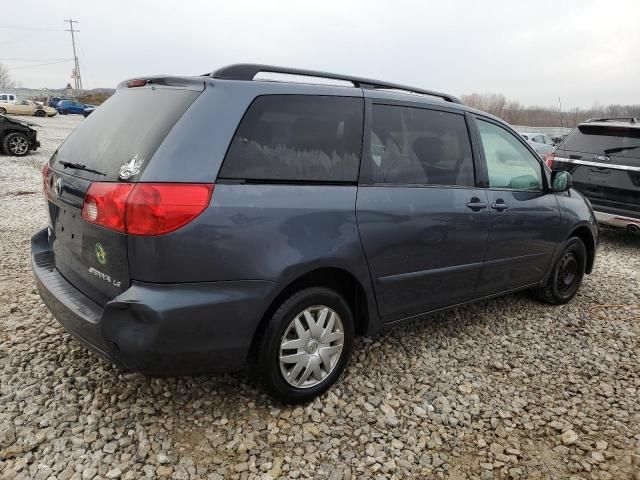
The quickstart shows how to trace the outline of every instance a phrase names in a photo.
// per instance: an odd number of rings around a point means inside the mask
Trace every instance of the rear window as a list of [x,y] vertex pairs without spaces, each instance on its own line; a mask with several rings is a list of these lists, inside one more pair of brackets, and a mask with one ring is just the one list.
[[81,177],[93,180],[116,181],[120,178],[120,170],[124,168],[125,174],[121,179],[127,179],[141,174],[148,162],[171,129],[201,92],[183,89],[155,87],[156,88],[136,88],[120,90],[81,123],[63,143],[52,161],[53,167]]
[[563,143],[562,148],[573,151],[597,154],[613,154],[640,158],[640,129],[624,128],[616,128],[601,126],[595,126],[583,125],[573,130],[568,136]]
[[240,123],[220,171],[219,178],[261,181],[283,181],[357,182],[362,140],[363,118],[363,102],[361,98],[327,96],[269,95],[256,98]]

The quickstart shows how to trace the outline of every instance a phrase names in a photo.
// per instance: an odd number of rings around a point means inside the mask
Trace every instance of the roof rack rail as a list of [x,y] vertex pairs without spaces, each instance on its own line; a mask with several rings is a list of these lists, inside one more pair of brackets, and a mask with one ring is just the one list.
[[356,88],[381,89],[397,90],[438,97],[448,102],[463,104],[460,100],[454,96],[439,92],[370,79],[330,73],[325,72],[257,64],[236,64],[227,66],[205,75],[212,78],[238,80],[253,80],[256,75],[260,72],[285,74],[323,78],[351,82]]
[[592,118],[588,119],[585,123],[599,122],[616,121],[626,121],[630,123],[638,123],[639,121],[637,118],[633,117],[607,117],[603,118]]

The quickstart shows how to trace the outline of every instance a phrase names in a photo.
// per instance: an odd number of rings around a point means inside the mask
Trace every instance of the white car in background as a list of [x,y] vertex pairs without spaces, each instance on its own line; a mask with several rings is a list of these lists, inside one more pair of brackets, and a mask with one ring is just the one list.
[[555,150],[556,145],[552,139],[548,136],[544,134],[538,133],[523,132],[519,132],[522,137],[526,140],[543,159],[545,159],[547,155]]
[[14,102],[4,102],[0,101],[0,114],[33,115],[39,117],[54,116],[58,113],[56,110],[50,107],[39,104],[30,100],[18,100]]
[[0,93],[0,102],[7,103],[14,103],[17,99],[16,95],[14,94]]

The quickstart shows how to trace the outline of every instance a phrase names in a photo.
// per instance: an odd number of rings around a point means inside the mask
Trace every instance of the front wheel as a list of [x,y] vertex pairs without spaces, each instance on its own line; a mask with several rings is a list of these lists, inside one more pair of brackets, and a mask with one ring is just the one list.
[[352,312],[344,298],[335,291],[322,287],[314,287],[297,292],[282,303],[272,316],[263,333],[257,342],[257,352],[254,362],[253,369],[256,378],[273,398],[286,403],[302,403],[310,401],[328,389],[339,377],[346,365],[353,346],[354,332],[354,322]]
[[580,286],[585,273],[587,253],[584,243],[579,237],[572,237],[566,243],[563,251],[557,261],[549,278],[544,286],[533,289],[532,292],[535,297],[550,304],[558,305],[567,303],[575,296]]
[[29,140],[26,135],[18,132],[9,133],[4,139],[2,145],[4,150],[7,154],[21,157],[27,155],[30,149]]
[[6,115],[6,109],[2,107],[0,107],[0,114],[4,115],[5,113]]
[[34,114],[37,117],[44,117],[46,116],[46,112],[43,110],[36,110]]

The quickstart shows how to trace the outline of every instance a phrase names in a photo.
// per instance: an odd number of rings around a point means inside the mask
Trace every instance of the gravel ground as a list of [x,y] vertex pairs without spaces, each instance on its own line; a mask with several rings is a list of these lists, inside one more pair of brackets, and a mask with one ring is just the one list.
[[95,357],[63,331],[38,298],[29,266],[29,236],[46,224],[40,188],[40,168],[66,134],[83,119],[71,116],[38,120],[43,150],[24,159],[0,158],[0,478],[72,479],[113,478],[207,478],[214,479],[327,478],[331,480],[361,478],[569,478],[640,479],[640,239],[622,231],[604,230],[594,275],[587,277],[576,299],[567,306],[551,308],[518,294],[438,315],[429,321],[412,323],[375,337],[359,339],[346,374],[329,393],[305,407],[290,408],[272,402],[251,385],[244,374],[174,379],[152,379],[122,372]]

